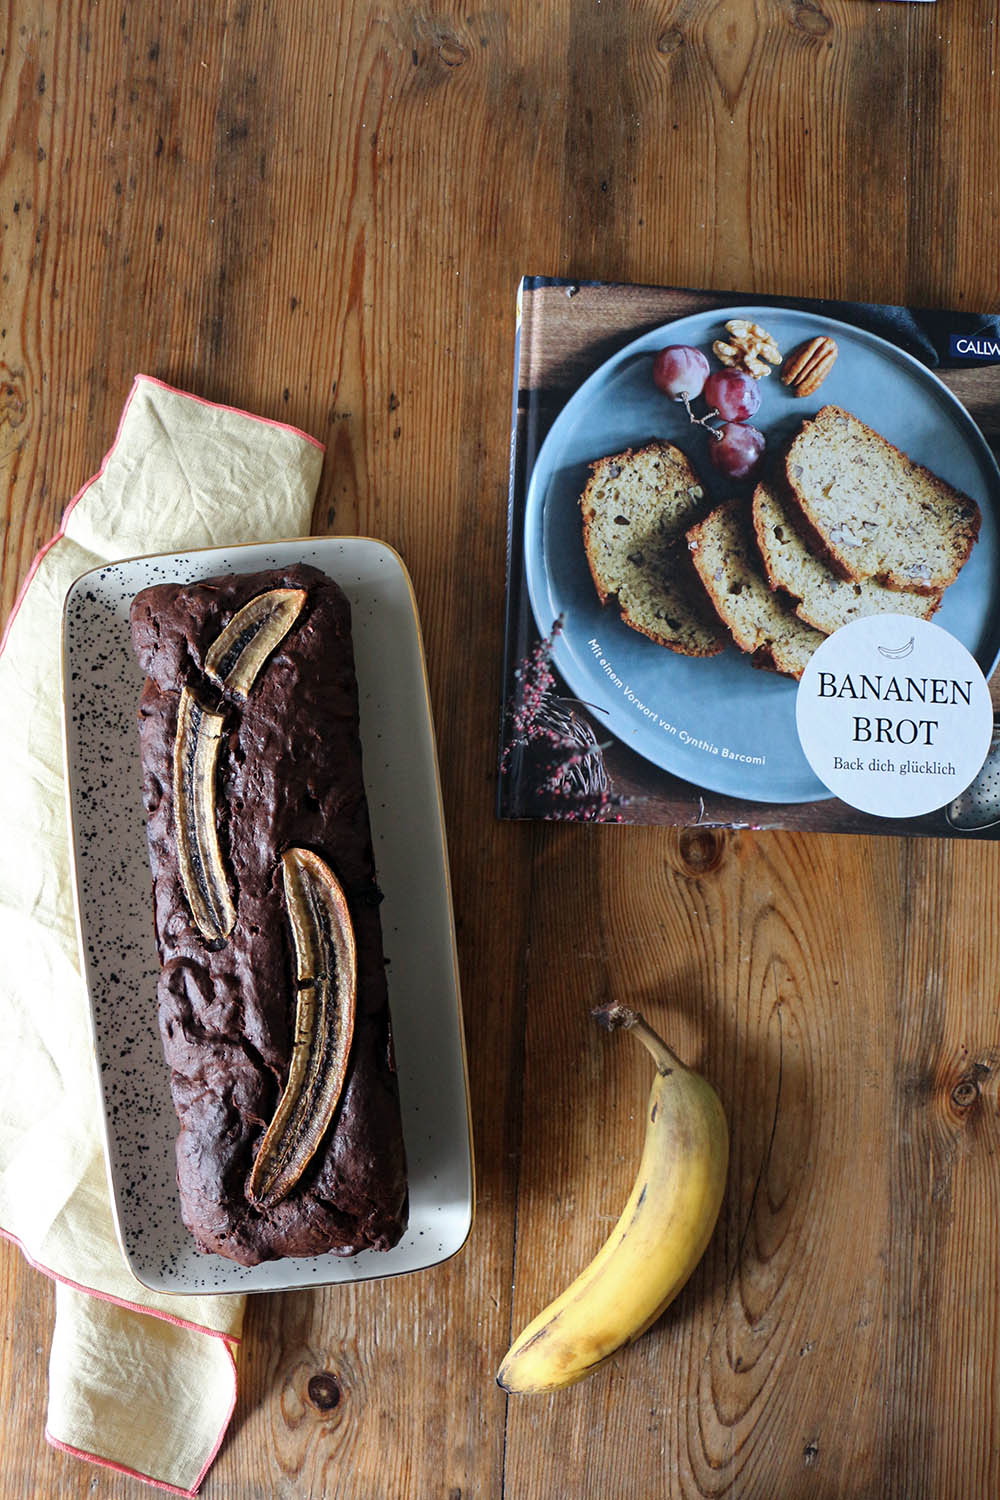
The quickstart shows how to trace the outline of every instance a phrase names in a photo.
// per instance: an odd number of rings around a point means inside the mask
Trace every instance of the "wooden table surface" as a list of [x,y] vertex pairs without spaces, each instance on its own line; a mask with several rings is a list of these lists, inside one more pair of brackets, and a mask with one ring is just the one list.
[[[997,0],[559,0],[466,7],[349,0],[9,1],[0,18],[0,424],[4,613],[69,498],[101,461],[136,370],[303,427],[329,445],[315,529],[384,537],[411,569],[425,631],[451,853],[478,1170],[478,1215],[468,1246],[449,1264],[407,1280],[251,1300],[236,1417],[202,1493],[209,1498],[327,1495],[343,1500],[648,1500],[733,1496],[743,1500],[977,1500],[1000,1492],[998,845],[887,838],[501,824],[494,813],[515,286],[521,272],[971,308],[1000,308]],[[693,1280],[660,1325],[584,1384],[552,1397],[505,1399],[493,1377],[510,1337],[602,1240],[633,1176],[650,1072],[631,1043],[597,1034],[588,1007],[609,997],[638,1004],[719,1087],[733,1128],[731,1176],[717,1232]],[[42,1440],[53,1286],[0,1244],[0,1492],[5,1497],[140,1497],[145,1485],[68,1459]],[[311,1376],[335,1372],[344,1396],[329,1412],[309,1400]]]

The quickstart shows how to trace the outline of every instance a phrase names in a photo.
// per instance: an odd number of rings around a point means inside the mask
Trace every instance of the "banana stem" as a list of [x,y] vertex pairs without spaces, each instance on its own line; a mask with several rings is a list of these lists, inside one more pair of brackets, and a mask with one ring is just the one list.
[[633,1033],[651,1054],[661,1076],[665,1076],[677,1069],[687,1071],[685,1066],[669,1046],[638,1012],[618,1003],[611,1002],[593,1009],[592,1017],[608,1030],[626,1029]]

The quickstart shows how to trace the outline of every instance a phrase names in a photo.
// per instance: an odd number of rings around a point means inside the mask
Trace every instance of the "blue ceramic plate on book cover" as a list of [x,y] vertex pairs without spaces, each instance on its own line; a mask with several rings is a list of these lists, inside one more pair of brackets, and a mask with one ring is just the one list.
[[985,439],[962,405],[930,370],[906,353],[866,330],[796,310],[747,305],[698,313],[646,333],[601,365],[566,402],[542,444],[527,490],[524,537],[526,580],[537,628],[545,636],[560,615],[565,623],[552,649],[554,664],[574,695],[593,707],[595,718],[645,759],[705,790],[762,802],[807,802],[831,796],[806,762],[795,731],[795,680],[752,667],[750,658],[730,645],[720,656],[701,659],[682,657],[622,624],[615,602],[600,606],[583,549],[579,501],[593,460],[661,437],[686,452],[712,501],[720,501],[738,489],[707,462],[708,433],[688,423],[683,407],[664,398],[651,383],[651,356],[666,344],[684,343],[709,351],[729,319],[740,317],[763,323],[784,352],[817,334],[835,337],[840,355],[820,391],[810,398],[795,398],[775,376],[763,382],[761,408],[752,420],[765,433],[772,452],[824,404],[841,405],[979,503],[983,517],[979,539],[955,583],[947,590],[933,621],[963,641],[989,678],[1000,654],[1000,472]]
[[[157,1291],[196,1293],[269,1291],[383,1277],[427,1268],[453,1255],[466,1241],[473,1215],[473,1172],[467,1084],[448,869],[435,747],[419,626],[409,577],[394,550],[371,539],[320,537],[136,559],[94,569],[72,584],[65,603],[63,651],[66,754],[81,958],[91,1000],[94,1042],[105,1120],[106,1150],[117,1230],[126,1261],[140,1282]],[[131,650],[128,606],[145,585],[286,566],[293,562],[313,563],[342,586],[351,603],[365,777],[379,885],[384,895],[381,912],[409,1179],[409,1226],[391,1251],[286,1259],[246,1268],[217,1255],[200,1253],[180,1220],[173,1159],[177,1128],[156,1018],[157,955],[153,931],[136,713],[143,678]]]

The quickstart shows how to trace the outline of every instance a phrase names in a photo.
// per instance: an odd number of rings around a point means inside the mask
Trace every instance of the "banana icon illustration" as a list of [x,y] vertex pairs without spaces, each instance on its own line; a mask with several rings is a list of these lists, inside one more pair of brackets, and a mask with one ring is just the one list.
[[887,658],[894,659],[901,659],[907,657],[913,652],[915,643],[914,638],[911,636],[903,646],[895,648],[890,648],[880,645],[877,648],[880,654]]
[[727,1174],[729,1141],[726,1117],[715,1089],[695,1071],[685,1066],[638,1013],[614,1004],[594,1011],[595,1018],[610,1029],[625,1027],[651,1051],[657,1070],[649,1098],[644,1148],[633,1188],[615,1227],[595,1257],[567,1289],[529,1323],[506,1354],[497,1376],[498,1385],[513,1393],[545,1392],[568,1386],[589,1375],[621,1348],[645,1332],[677,1296],[703,1255],[718,1218]]

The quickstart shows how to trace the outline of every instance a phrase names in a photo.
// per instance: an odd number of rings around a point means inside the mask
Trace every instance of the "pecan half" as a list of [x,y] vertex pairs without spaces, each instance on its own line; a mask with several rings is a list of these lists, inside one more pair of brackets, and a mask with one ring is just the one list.
[[805,397],[813,394],[828,376],[838,355],[837,343],[829,336],[818,336],[801,344],[787,356],[780,374],[781,381],[798,397]]
[[332,1119],[343,1088],[353,1036],[357,985],[355,939],[344,892],[329,867],[312,851],[293,847],[283,857],[283,878],[287,909],[296,951],[297,989],[294,1044],[286,1083],[253,1165],[247,1189],[249,1200],[257,1207],[269,1208],[286,1196],[307,1167]]

